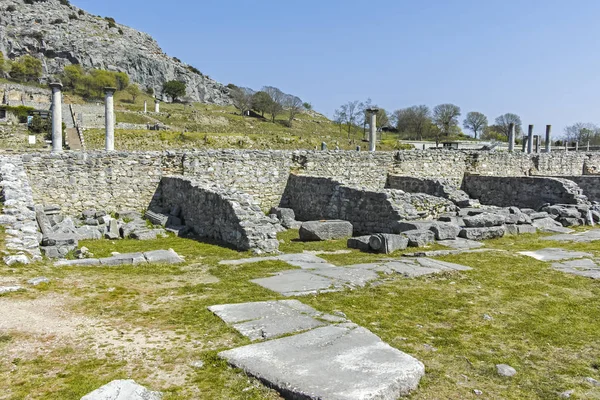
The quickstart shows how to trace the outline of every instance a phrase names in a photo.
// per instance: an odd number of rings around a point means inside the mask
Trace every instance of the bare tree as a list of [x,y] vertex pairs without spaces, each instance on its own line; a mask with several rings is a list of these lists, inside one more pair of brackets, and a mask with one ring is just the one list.
[[234,106],[241,112],[242,116],[246,116],[246,112],[252,109],[253,99],[253,94],[243,88],[236,87],[231,90],[231,94]]
[[407,108],[394,111],[394,118],[396,121],[396,126],[399,131],[415,135],[418,140],[422,140],[424,135],[431,124],[431,113],[428,107],[424,105],[417,106],[414,106]]
[[466,117],[463,123],[464,127],[469,130],[473,131],[475,140],[478,138],[478,133],[482,133],[488,125],[488,121],[487,117],[483,114],[479,112],[469,112]]
[[287,97],[284,102],[284,106],[287,110],[289,114],[289,121],[290,125],[297,114],[301,112],[303,108],[303,101],[299,98],[295,96],[287,96]]
[[579,122],[569,126],[567,126],[564,131],[565,138],[570,142],[576,142],[580,143],[585,144],[589,141],[590,143],[594,143],[600,140],[600,128],[596,125],[592,123],[585,123]]
[[269,86],[264,86],[262,91],[267,93],[271,97],[272,101],[268,106],[267,112],[272,115],[272,122],[274,122],[277,115],[283,111],[285,95],[282,91],[277,88]]
[[340,106],[340,108],[336,110],[336,115],[340,118],[340,122],[341,121],[347,125],[348,133],[348,137],[350,138],[352,126],[360,122],[359,119],[364,116],[364,104],[356,100],[357,101],[352,101]]
[[505,137],[509,137],[510,131],[510,124],[515,124],[515,133],[519,135],[522,131],[522,123],[521,119],[518,115],[511,113],[507,113],[496,118],[495,123],[501,130]]
[[[458,118],[461,114],[461,108],[453,104],[442,104],[435,107],[433,113],[433,119],[434,123],[438,126],[441,131],[442,135],[448,136],[453,128],[458,126]],[[437,146],[437,139],[436,144]]]

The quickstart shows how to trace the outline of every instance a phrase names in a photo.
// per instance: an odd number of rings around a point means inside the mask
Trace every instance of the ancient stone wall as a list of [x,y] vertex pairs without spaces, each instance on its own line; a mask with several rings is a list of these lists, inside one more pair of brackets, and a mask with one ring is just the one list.
[[12,106],[19,106],[23,105],[40,109],[49,109],[51,102],[51,90],[49,89],[42,88],[31,86],[22,85],[14,83],[6,83],[4,84],[0,84],[0,103]]
[[230,245],[240,250],[254,250],[264,252],[273,252],[277,250],[279,245],[276,228],[277,221],[265,216],[257,202],[248,194],[234,190],[216,183],[181,177],[163,177],[151,204],[151,209],[160,212],[165,212],[176,207],[180,208],[180,215],[183,223],[201,237],[210,238]]
[[581,176],[576,176],[562,177],[576,183],[581,189],[584,195],[591,201],[595,201],[600,202],[600,176],[586,175]]
[[477,199],[483,204],[504,207],[515,206],[521,208],[530,208],[537,209],[546,203],[555,204],[579,204],[587,202],[580,188],[572,181],[566,179],[541,177],[504,177],[486,176],[466,175],[463,181],[463,190],[468,193],[470,197]]

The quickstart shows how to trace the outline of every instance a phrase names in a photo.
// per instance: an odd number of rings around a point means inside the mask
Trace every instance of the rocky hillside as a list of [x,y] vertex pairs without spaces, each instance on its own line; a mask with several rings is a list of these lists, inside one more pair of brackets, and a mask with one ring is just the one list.
[[188,97],[195,101],[224,105],[231,104],[228,88],[200,73],[189,66],[165,54],[154,39],[149,35],[97,16],[92,15],[71,5],[66,0],[26,0],[29,4],[25,4],[25,0],[0,0],[0,49],[7,57],[13,59],[29,53],[43,61],[45,78],[61,73],[65,65],[80,64],[86,68],[93,68],[124,72],[144,89],[151,88],[160,96],[163,82],[174,80],[186,82]]

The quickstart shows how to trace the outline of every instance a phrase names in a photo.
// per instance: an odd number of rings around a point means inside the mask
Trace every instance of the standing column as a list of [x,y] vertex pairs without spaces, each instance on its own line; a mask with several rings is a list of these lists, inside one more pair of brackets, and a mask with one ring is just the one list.
[[552,145],[551,144],[551,130],[552,126],[551,125],[547,125],[546,128],[546,138],[545,149],[546,153],[550,153]]
[[61,83],[51,83],[50,86],[52,90],[52,152],[62,152],[62,144],[63,140],[62,135],[62,95],[61,91],[63,87]]
[[537,155],[540,151],[540,137],[539,135],[535,135],[534,138],[534,150]]
[[144,114],[148,113],[147,112],[147,101],[144,101]]
[[513,152],[514,151],[515,141],[515,125],[514,123],[510,123],[509,126],[509,135],[508,150],[509,152]]
[[366,110],[370,117],[369,141],[369,151],[371,152],[375,152],[376,150],[376,143],[377,139],[376,134],[376,117],[377,113],[379,110],[375,108],[370,108]]
[[114,129],[115,125],[114,110],[114,98],[113,96],[117,88],[108,87],[103,90],[105,90],[105,122],[106,126],[105,149],[107,151],[114,151]]
[[529,125],[528,135],[527,146],[527,153],[530,154],[533,152],[533,135],[534,125]]
[[160,112],[160,103],[158,99],[156,99],[155,102],[155,111],[153,112],[158,113]]

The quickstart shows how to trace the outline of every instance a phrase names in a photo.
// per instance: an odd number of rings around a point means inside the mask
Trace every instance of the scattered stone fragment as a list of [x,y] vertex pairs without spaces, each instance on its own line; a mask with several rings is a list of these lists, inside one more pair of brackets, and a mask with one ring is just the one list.
[[16,292],[19,291],[24,290],[23,286],[15,285],[13,286],[0,286],[0,295],[12,292]]
[[482,243],[477,241],[460,238],[457,238],[453,240],[445,240],[437,242],[439,244],[451,248],[459,250],[470,249],[475,249],[483,247],[485,245]]
[[301,241],[320,241],[341,239],[351,237],[353,233],[353,228],[351,223],[347,221],[337,220],[330,220],[326,221],[314,221],[304,222],[301,227],[299,233]]
[[562,398],[569,398],[576,392],[573,390],[569,390],[559,393],[559,397]]
[[505,364],[497,364],[496,367],[498,375],[505,377],[510,377],[515,376],[517,372],[514,368],[509,365]]
[[479,396],[483,394],[484,393],[480,390],[476,389],[473,391],[475,395]]
[[499,238],[504,236],[506,232],[506,228],[503,226],[493,226],[495,227],[475,228],[466,228],[462,229],[460,233],[460,237],[465,239],[472,240],[485,240]]
[[386,234],[378,234],[372,235],[369,239],[369,247],[374,251],[385,254],[390,254],[396,251],[402,250],[406,249],[409,243],[409,238],[402,235]]
[[456,238],[459,234],[461,230],[460,226],[456,224],[447,222],[436,222],[431,225],[430,229],[434,234],[436,240],[452,240]]
[[151,240],[156,240],[157,238],[157,232],[154,230],[145,229],[143,230],[136,230],[129,235],[132,239],[144,241]]
[[177,254],[174,250],[171,249],[167,250],[159,250],[151,251],[143,253],[143,254],[148,263],[156,263],[175,264],[184,262],[183,258]]
[[167,224],[169,220],[169,215],[167,214],[158,213],[150,210],[147,210],[145,214],[145,218],[149,220],[153,225],[156,225],[164,227],[168,225]]
[[368,252],[371,248],[370,247],[370,235],[366,236],[364,236],[349,238],[347,242],[347,246],[348,248],[357,249],[364,252]]
[[15,264],[22,264],[27,265],[25,264],[30,264],[30,259],[24,254],[17,254],[19,255],[15,255],[5,256],[3,259],[6,265],[11,266]]
[[162,400],[162,393],[151,391],[132,380],[115,380],[88,394],[82,397],[81,400]]
[[595,379],[590,377],[586,377],[584,380],[591,385],[596,387],[600,387],[600,381],[599,381]]
[[435,241],[435,235],[433,231],[427,230],[414,230],[410,231],[406,231],[402,233],[408,239],[408,243],[410,247],[424,247],[431,244]]
[[564,261],[560,263],[554,263],[552,266],[553,269],[563,272],[594,279],[600,279],[600,267],[593,261],[589,259],[578,259],[576,260],[568,261]]
[[500,226],[504,224],[506,219],[504,216],[496,214],[487,213],[483,213],[478,215],[464,218],[464,223],[467,228],[482,228],[489,227]]
[[489,321],[493,320],[493,317],[487,314],[484,314],[483,317],[484,320]]
[[35,286],[39,285],[43,283],[49,283],[50,281],[50,279],[45,277],[36,277],[38,278],[33,278],[27,281],[28,284]]
[[204,362],[201,360],[195,360],[197,361],[193,361],[189,364],[190,366],[191,367],[195,369],[200,369],[204,367]]

